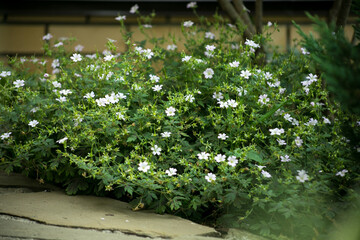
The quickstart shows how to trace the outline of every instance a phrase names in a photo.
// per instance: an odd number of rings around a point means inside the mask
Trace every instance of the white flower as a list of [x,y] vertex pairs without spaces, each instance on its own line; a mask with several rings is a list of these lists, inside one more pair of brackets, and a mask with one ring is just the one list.
[[31,120],[33,121],[30,121],[28,125],[32,127],[34,127],[38,124],[40,123],[36,120]]
[[280,156],[281,160],[281,162],[290,162],[291,160],[288,155],[284,155],[286,156]]
[[285,114],[284,117],[284,119],[290,122],[292,122],[293,119],[290,114]]
[[152,49],[145,49],[145,51],[144,49],[142,53],[144,56],[145,57],[148,59],[151,59],[154,54],[151,50]]
[[151,88],[156,92],[157,92],[161,90],[163,85],[156,85],[153,87]]
[[297,126],[299,125],[299,121],[293,118],[292,121],[292,125]]
[[271,178],[271,174],[268,172],[264,170],[261,171],[261,172],[263,176],[267,178]]
[[196,8],[197,7],[197,3],[195,2],[191,2],[187,4],[187,8]]
[[295,143],[297,147],[301,147],[303,142],[303,140],[299,137],[298,136],[295,140]]
[[136,13],[136,12],[139,8],[138,4],[134,4],[136,5],[132,6],[129,12],[132,14]]
[[109,54],[104,57],[104,61],[110,61],[115,57],[111,54]]
[[281,145],[286,145],[286,142],[285,141],[281,139],[277,139],[278,144]]
[[318,122],[316,119],[310,118],[308,122],[304,124],[307,126],[315,126]]
[[125,120],[125,117],[121,112],[117,112],[116,115],[118,118],[119,119],[121,120]]
[[224,98],[222,93],[220,91],[219,93],[215,92],[213,94],[213,98],[219,101]]
[[174,44],[169,45],[167,46],[167,50],[172,51],[176,50],[177,46]]
[[298,172],[298,176],[296,176],[296,179],[301,182],[305,182],[305,181],[309,180],[308,176],[305,170],[297,170]]
[[312,84],[312,82],[316,82],[318,79],[317,80],[317,75],[314,75],[311,73],[305,78],[309,80],[307,81],[310,81]]
[[268,72],[266,72],[264,76],[266,80],[268,80],[272,79],[272,74]]
[[238,161],[236,157],[237,156],[229,156],[228,159],[228,164],[233,167],[235,167],[237,165]]
[[324,117],[323,118],[323,122],[326,124],[331,124],[331,122],[328,118]]
[[34,113],[38,111],[40,108],[39,107],[35,107],[31,109],[30,112]]
[[267,98],[267,94],[262,94],[264,95],[260,95],[258,101],[259,103],[263,105],[270,101],[270,100],[271,99]]
[[215,50],[216,48],[216,46],[212,45],[206,45],[205,48],[207,51],[211,52]]
[[65,96],[61,96],[58,98],[56,98],[56,101],[62,102],[66,102],[67,100]]
[[189,56],[186,56],[182,58],[182,62],[187,62],[193,57]]
[[218,107],[223,108],[228,108],[229,106],[227,101],[218,101],[218,103],[220,106]]
[[149,74],[150,80],[153,82],[159,82],[160,78],[158,76],[151,74]]
[[246,45],[250,47],[251,48],[259,48],[260,46],[260,45],[256,43],[252,40],[246,39],[245,44]]
[[7,132],[9,133],[3,133],[0,137],[2,140],[9,138],[12,132]]
[[251,74],[249,70],[244,70],[246,71],[242,70],[240,76],[246,79],[250,79],[248,78],[252,75]]
[[11,76],[11,71],[2,71],[0,74],[0,80],[2,76],[3,77]]
[[227,101],[228,106],[233,107],[233,108],[237,107],[238,103],[233,99],[231,99]]
[[216,181],[216,175],[212,173],[208,173],[206,177],[205,175],[205,179],[209,182],[213,182]]
[[24,86],[25,84],[24,85],[25,81],[23,80],[17,80],[12,83],[16,86],[14,87],[18,88]]
[[72,93],[72,91],[68,89],[65,89],[58,92],[62,95],[66,95],[65,96]]
[[127,98],[125,94],[119,92],[119,94],[118,92],[115,96],[120,99],[126,99]]
[[211,68],[207,68],[203,73],[206,79],[212,78],[214,74],[214,72]]
[[200,160],[204,159],[202,160],[207,160],[210,155],[211,154],[204,152],[202,152],[198,154],[197,155]]
[[230,67],[238,67],[239,66],[239,62],[238,61],[234,61],[234,62],[229,63]]
[[156,145],[153,145],[155,146],[151,148],[153,155],[160,155],[161,153],[161,151],[162,149]]
[[285,111],[280,109],[278,109],[275,113],[274,115],[277,116],[279,116],[285,113]]
[[122,16],[120,15],[116,17],[115,20],[120,21],[126,20],[126,16],[124,15]]
[[170,137],[171,133],[172,132],[165,132],[161,133],[161,135],[163,138],[167,138]]
[[185,21],[183,24],[184,27],[191,27],[194,23],[191,21]]
[[86,95],[83,97],[87,99],[95,97],[95,95],[93,91],[91,91],[91,92],[86,94]]
[[54,69],[60,66],[59,60],[58,59],[54,59],[52,62],[51,66],[53,67],[51,68],[55,68]]
[[105,98],[100,98],[95,100],[98,106],[105,106],[109,103],[108,102]]
[[75,53],[69,58],[72,58],[70,59],[74,61],[72,62],[78,62],[82,60],[82,58],[81,54]]
[[235,43],[236,44],[231,44],[231,49],[236,50],[238,50],[240,48],[239,44]]
[[261,170],[267,166],[255,165],[256,166]]
[[310,54],[307,50],[306,48],[301,48],[301,50],[302,54],[306,55]]
[[150,168],[149,164],[147,163],[149,162],[143,161],[145,162],[140,162],[138,166],[138,170],[146,173]]
[[[94,59],[98,56],[95,54],[87,54],[86,57],[90,59]],[[94,66],[93,64],[92,66]]]
[[337,174],[336,172],[336,176],[339,176],[344,177],[345,175],[348,171],[349,170],[344,169],[343,170],[338,172]]
[[61,88],[61,83],[60,83],[56,81],[52,82],[52,83],[55,88]]
[[206,32],[205,34],[205,38],[211,39],[215,39],[215,34],[214,34],[211,32]]
[[246,95],[247,94],[247,90],[245,89],[242,88],[244,87],[239,87],[238,89],[237,87],[238,95],[241,96]]
[[193,95],[191,94],[189,94],[185,96],[185,101],[192,103],[195,99]]
[[68,138],[66,137],[63,138],[57,141],[56,142],[60,144],[64,143],[67,139],[68,141]]
[[260,45],[251,40],[247,39],[246,38],[245,45],[247,45],[252,48],[260,48]]
[[224,133],[220,133],[218,136],[218,139],[225,140],[229,137]]
[[84,48],[84,46],[79,44],[80,45],[76,45],[74,48],[75,51],[77,52],[81,52]]
[[49,39],[53,38],[52,34],[48,33],[49,34],[44,35],[42,39],[45,40],[51,40]]
[[173,176],[177,174],[177,169],[173,168],[170,168],[164,172],[169,176]]
[[217,154],[214,159],[216,160],[214,161],[221,163],[219,162],[224,162],[226,160],[226,156],[221,154]]
[[284,129],[274,128],[275,129],[270,129],[268,130],[272,133],[269,135],[280,135],[284,133]]
[[176,109],[175,108],[171,106],[172,107],[167,108],[165,112],[166,112],[167,116],[174,116],[175,114]]
[[272,22],[268,21],[267,26],[270,27],[273,25]]
[[54,47],[59,48],[57,47],[63,46],[63,42],[59,42],[55,44],[54,43]]

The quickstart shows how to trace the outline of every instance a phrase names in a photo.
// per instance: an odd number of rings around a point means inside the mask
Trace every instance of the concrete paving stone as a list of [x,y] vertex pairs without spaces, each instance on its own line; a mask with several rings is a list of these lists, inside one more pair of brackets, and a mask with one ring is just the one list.
[[98,239],[115,240],[123,239],[130,240],[145,240],[150,238],[139,237],[135,236],[127,235],[118,231],[113,232],[109,231],[101,231],[85,229],[75,228],[69,228],[56,226],[52,226],[44,224],[40,224],[36,222],[27,220],[20,218],[12,217],[4,215],[0,215],[0,239],[12,239],[10,240],[19,239],[26,240],[30,239],[63,240],[100,240]]

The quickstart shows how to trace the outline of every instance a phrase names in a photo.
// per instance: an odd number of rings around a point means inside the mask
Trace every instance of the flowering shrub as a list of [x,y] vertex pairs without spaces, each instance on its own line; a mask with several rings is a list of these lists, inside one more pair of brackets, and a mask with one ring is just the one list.
[[[217,15],[215,24],[201,18],[198,23],[184,21],[182,29],[186,51],[177,51],[176,40],[170,40],[164,48],[161,39],[148,39],[155,47],[146,48],[146,41],[134,44],[123,26],[126,16],[118,16],[129,50],[119,54],[116,41],[109,40],[106,52],[89,55],[65,52],[64,47],[72,43],[71,39],[54,40],[48,34],[44,40],[45,59],[12,58],[9,66],[1,65],[0,117],[1,131],[1,166],[8,171],[21,171],[44,181],[58,182],[66,186],[68,193],[87,192],[102,194],[104,190],[113,192],[116,197],[155,210],[159,213],[170,212],[196,220],[215,221],[226,226],[247,228],[277,238],[280,234],[302,239],[324,230],[326,221],[333,218],[337,210],[335,203],[343,201],[343,197],[357,173],[351,158],[353,152],[341,131],[340,126],[344,118],[349,119],[334,104],[330,103],[321,85],[321,75],[314,73],[307,55],[274,55],[272,60],[264,66],[257,65],[258,59],[256,49],[267,44],[270,36],[255,36],[253,40],[239,41],[240,31]],[[29,71],[29,64],[35,65],[35,71]],[[139,12],[137,5],[132,8],[133,13]],[[212,34],[211,29],[216,29],[219,35]]]

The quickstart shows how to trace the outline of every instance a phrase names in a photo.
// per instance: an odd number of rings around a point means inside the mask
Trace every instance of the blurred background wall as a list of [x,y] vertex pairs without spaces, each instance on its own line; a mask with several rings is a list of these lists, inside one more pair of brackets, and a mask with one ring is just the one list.
[[[119,22],[115,20],[116,15],[127,15],[125,23],[129,31],[134,31],[133,40],[141,40],[142,36],[139,32],[136,17],[128,12],[134,4],[138,4],[140,13],[147,15],[155,11],[156,17],[152,23],[152,28],[146,30],[150,35],[160,37],[172,32],[180,36],[182,22],[188,20],[196,21],[192,10],[185,7],[191,1],[178,0],[143,0],[135,1],[113,0],[9,0],[0,2],[0,57],[11,56],[16,54],[28,56],[42,54],[42,38],[46,33],[51,33],[55,39],[62,37],[74,37],[78,40],[75,45],[80,44],[84,46],[83,53],[93,53],[97,51],[103,51],[108,38],[116,40],[120,46],[125,47],[120,34]],[[306,32],[312,31],[311,22],[305,15],[305,11],[326,19],[334,0],[263,0],[264,26],[270,21],[278,24],[280,31],[273,34],[273,45],[279,46],[280,51],[284,51],[294,46],[294,39],[300,39],[292,23],[293,19]],[[198,14],[211,17],[217,10],[221,15],[226,16],[216,0],[196,0],[198,6],[197,10]],[[254,11],[255,0],[243,0],[251,15]],[[352,38],[352,19],[350,18],[346,27],[347,37]]]

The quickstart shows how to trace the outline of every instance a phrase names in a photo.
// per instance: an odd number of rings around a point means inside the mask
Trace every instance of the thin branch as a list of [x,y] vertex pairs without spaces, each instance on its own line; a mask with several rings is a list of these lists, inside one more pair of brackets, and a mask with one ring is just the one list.
[[332,7],[329,12],[329,23],[335,22],[334,23],[338,20],[337,19],[338,13],[341,6],[342,0],[335,0]]
[[251,20],[247,11],[247,9],[244,4],[242,0],[233,0],[233,4],[234,4],[236,10],[245,24],[248,28],[250,33],[251,33],[251,36],[255,34],[256,32],[255,28]]
[[262,28],[263,12],[263,1],[261,0],[256,0],[255,11],[256,16],[255,19],[256,32],[257,34],[261,34],[262,32]]
[[341,4],[341,8],[339,10],[336,23],[337,28],[342,27],[344,27],[346,25],[348,16],[349,14],[352,0],[343,0]]
[[248,26],[246,29],[245,27],[244,36],[247,38],[251,39],[254,33],[253,31],[252,33],[249,29],[249,25],[247,24],[246,23],[237,12],[234,7],[230,2],[230,0],[218,0],[219,3],[222,8],[229,16],[233,22],[239,22],[243,25],[244,25]]

